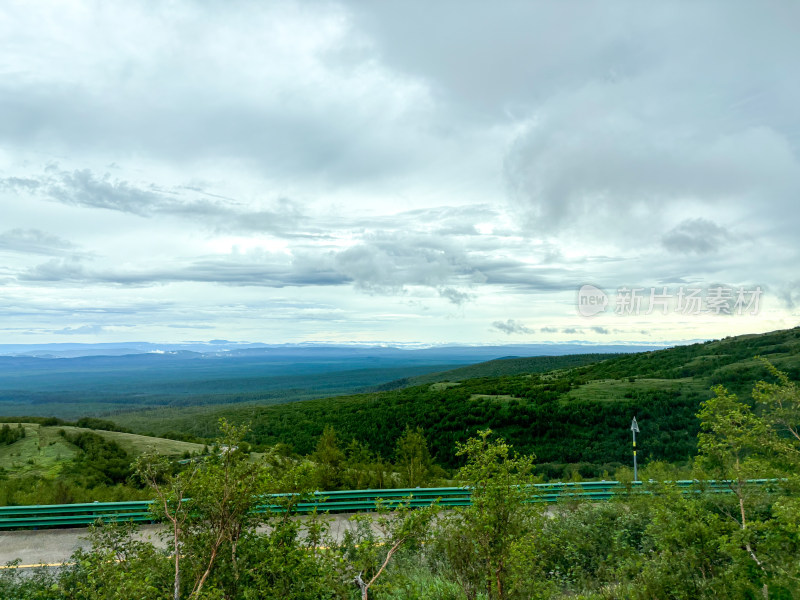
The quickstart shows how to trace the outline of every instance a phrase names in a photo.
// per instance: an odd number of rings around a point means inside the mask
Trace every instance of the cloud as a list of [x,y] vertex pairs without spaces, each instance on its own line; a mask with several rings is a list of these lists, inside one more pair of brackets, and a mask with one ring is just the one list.
[[0,233],[0,250],[5,250],[24,253],[51,255],[59,255],[77,250],[77,246],[67,240],[55,235],[36,229],[25,229],[17,228]]
[[344,285],[352,280],[325,265],[325,261],[318,262],[315,258],[301,255],[290,257],[281,254],[255,251],[247,253],[197,259],[187,264],[144,266],[135,269],[109,268],[97,268],[75,259],[53,259],[17,274],[18,281],[33,283],[108,284],[127,286],[145,286],[175,282],[194,282],[215,283],[227,285],[267,287]]
[[520,322],[513,319],[508,319],[505,321],[495,321],[492,323],[492,327],[508,335],[517,334],[529,334],[535,332]]
[[271,210],[254,210],[234,200],[215,197],[196,187],[165,188],[154,184],[141,185],[105,174],[99,175],[89,169],[67,171],[50,168],[40,176],[23,179],[24,185],[20,184],[19,178],[0,178],[0,189],[22,191],[34,197],[41,197],[67,205],[89,208],[111,210],[147,218],[162,216],[177,217],[204,222],[212,229],[232,231],[267,232],[295,237],[303,236],[304,232],[298,227],[304,217],[300,205],[287,198],[279,198],[273,202]]
[[[197,318],[221,336],[250,335],[342,338],[343,330],[363,337],[482,340],[501,303],[506,314],[537,312],[537,333],[629,334],[612,328],[575,327],[574,292],[587,281],[604,288],[755,281],[786,301],[752,327],[796,322],[798,297],[793,268],[800,258],[796,232],[800,223],[800,85],[793,75],[800,44],[795,28],[800,8],[783,2],[764,8],[719,0],[643,8],[633,0],[584,0],[579,20],[569,3],[537,2],[355,2],[200,3],[177,0],[168,6],[131,3],[112,9],[91,0],[55,4],[7,3],[0,10],[0,204],[3,216],[0,313],[45,332],[94,320],[86,312],[112,307],[166,339]],[[275,309],[281,301],[309,303],[306,307]],[[694,338],[698,320],[677,326]],[[96,335],[120,335],[118,324]]]
[[459,305],[474,299],[474,295],[466,292],[463,292],[451,287],[439,288],[439,295],[454,304]]
[[688,254],[706,254],[715,252],[733,237],[726,229],[709,220],[700,218],[684,220],[662,237],[662,243],[665,248],[672,252]]
[[105,330],[103,326],[97,325],[87,325],[89,324],[76,327],[67,327],[51,332],[57,335],[95,335],[101,333]]
[[142,190],[124,181],[114,180],[107,174],[99,178],[87,169],[70,172],[61,172],[57,178],[51,178],[48,182],[46,190],[47,195],[55,200],[66,204],[115,210],[140,215],[150,214],[154,208],[170,204],[163,194],[150,190]]
[[603,335],[607,335],[611,333],[610,332],[609,329],[599,326],[594,326],[590,328],[593,332]]
[[122,266],[98,266],[79,257],[55,258],[18,272],[17,281],[32,283],[55,283],[75,285],[100,284],[144,286],[174,282],[199,282],[262,287],[342,286],[350,285],[367,292],[381,294],[401,294],[407,286],[427,287],[453,304],[460,305],[473,299],[473,294],[455,287],[453,283],[471,285],[486,279],[478,268],[470,264],[471,257],[446,240],[424,236],[406,236],[388,233],[342,251],[327,250],[316,248],[298,248],[291,252],[272,252],[259,249],[196,258],[190,261]]
[[[587,34],[587,48],[594,48],[599,54],[565,51],[580,63],[569,77],[592,65],[597,69],[593,75],[569,81],[541,96],[528,113],[528,121],[507,151],[504,169],[511,200],[533,234],[552,237],[579,231],[582,240],[603,241],[621,247],[658,235],[689,215],[707,220],[723,211],[730,220],[750,218],[762,226],[775,225],[775,216],[755,209],[764,203],[796,220],[799,212],[793,200],[800,192],[797,128],[800,118],[786,110],[790,103],[800,103],[800,88],[782,75],[789,68],[786,47],[798,47],[787,27],[776,18],[743,6],[729,14],[720,27],[711,27],[708,19],[716,3],[666,8],[647,14],[631,11],[618,24],[629,29],[629,35],[607,37],[617,26],[606,23]],[[754,55],[744,51],[739,41],[744,37],[754,41]],[[770,56],[771,72],[764,73],[757,56]],[[687,34],[696,41],[683,44]],[[570,27],[567,39],[578,29]]]
[[[239,161],[272,176],[313,178],[322,181],[366,180],[424,165],[429,151],[430,129],[418,126],[430,101],[429,91],[412,76],[392,71],[375,58],[366,35],[355,30],[347,10],[333,2],[305,6],[290,2],[255,5],[235,2],[239,9],[221,10],[220,5],[180,2],[173,10],[131,3],[123,12],[61,4],[49,8],[45,27],[39,11],[11,7],[4,10],[7,24],[0,32],[6,43],[5,61],[16,66],[0,82],[0,139],[20,147],[37,148],[45,141],[52,150],[124,157],[145,155],[169,162],[196,165],[218,161]],[[126,43],[127,36],[108,35],[123,26],[130,36],[148,35],[148,47]],[[35,69],[35,77],[21,75]]]
[[441,288],[440,292],[444,297],[457,298],[464,302],[466,296],[456,294],[448,284],[452,282],[479,283],[486,279],[469,252],[452,240],[438,236],[400,233],[395,231],[368,235],[364,241],[335,254],[334,261],[336,270],[353,281],[357,287],[370,291],[384,292],[402,290],[405,286],[414,285]]

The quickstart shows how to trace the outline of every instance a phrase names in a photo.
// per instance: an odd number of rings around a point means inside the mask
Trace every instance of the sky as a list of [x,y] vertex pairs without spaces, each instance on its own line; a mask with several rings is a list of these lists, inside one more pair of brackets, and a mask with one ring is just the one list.
[[[799,324],[800,192],[800,3],[786,2],[469,1],[282,2],[132,0],[125,2],[9,0],[0,4],[0,339],[4,343],[233,340],[258,342],[505,343],[576,342],[662,343],[775,330]],[[581,299],[592,295],[602,310],[590,315]]]

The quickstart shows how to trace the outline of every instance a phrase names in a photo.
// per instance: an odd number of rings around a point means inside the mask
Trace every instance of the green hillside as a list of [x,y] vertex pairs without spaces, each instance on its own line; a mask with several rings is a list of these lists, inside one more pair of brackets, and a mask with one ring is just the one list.
[[567,464],[587,475],[596,475],[628,462],[630,451],[630,419],[636,415],[641,428],[640,455],[643,461],[658,459],[681,463],[694,454],[698,424],[695,414],[700,402],[710,397],[712,385],[723,384],[746,399],[754,382],[769,375],[755,356],[765,356],[795,380],[800,379],[800,328],[763,334],[741,336],[669,349],[614,357],[591,364],[542,373],[528,373],[468,379],[459,382],[424,384],[396,390],[262,407],[234,407],[172,419],[163,414],[152,420],[133,415],[118,420],[129,427],[158,434],[172,430],[200,436],[212,436],[219,416],[251,424],[251,441],[257,444],[288,443],[299,453],[311,453],[324,426],[330,423],[344,440],[357,439],[385,457],[392,457],[396,440],[407,426],[424,428],[434,458],[445,466],[457,466],[453,448],[487,425],[509,440],[520,453],[535,453],[542,472],[557,477]]
[[[67,463],[79,454],[80,449],[68,440],[68,436],[74,436],[81,433],[91,433],[116,443],[133,458],[147,452],[173,456],[181,455],[186,452],[194,453],[202,451],[203,445],[128,433],[99,430],[70,426],[45,426],[34,423],[22,423],[26,436],[9,445],[0,445],[0,467],[10,477],[33,475],[44,477],[56,477]],[[16,428],[18,424],[9,422],[10,427]]]
[[460,382],[468,379],[532,373],[540,373],[590,364],[618,356],[620,354],[581,354],[557,356],[522,357],[504,358],[484,362],[435,373],[426,374],[399,381],[404,383],[403,387],[439,382]]

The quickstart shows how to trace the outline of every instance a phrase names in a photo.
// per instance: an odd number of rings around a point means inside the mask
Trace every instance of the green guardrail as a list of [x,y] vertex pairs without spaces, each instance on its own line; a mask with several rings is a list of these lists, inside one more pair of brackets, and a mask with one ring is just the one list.
[[[150,511],[151,501],[130,501],[126,502],[101,502],[53,505],[8,506],[0,507],[0,529],[29,528],[37,529],[64,526],[85,526],[98,521],[119,521],[152,522],[154,518]],[[310,500],[294,504],[292,511],[302,514],[318,511],[335,512],[351,512],[374,511],[379,503],[389,508],[404,502],[415,508],[428,506],[435,502],[444,508],[470,505],[470,489],[465,487],[447,487],[443,488],[415,488],[314,492]],[[654,493],[644,487],[643,481],[627,485],[616,481],[589,481],[577,483],[555,483],[533,484],[530,503],[553,503],[566,500],[604,501],[631,491],[638,493]],[[731,493],[730,482],[681,480],[673,483],[685,493]],[[287,498],[287,493],[268,496],[275,500],[256,507],[256,512],[283,512],[280,498]],[[760,479],[747,481],[754,485],[766,485],[777,480]]]

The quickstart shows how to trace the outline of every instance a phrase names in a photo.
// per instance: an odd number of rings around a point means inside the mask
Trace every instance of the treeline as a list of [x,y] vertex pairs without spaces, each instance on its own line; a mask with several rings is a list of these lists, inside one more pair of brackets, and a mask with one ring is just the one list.
[[[92,532],[92,548],[75,553],[68,568],[22,575],[10,569],[0,576],[0,596],[25,600],[121,598],[191,600],[275,599],[292,600],[555,600],[661,599],[670,600],[789,600],[798,597],[800,541],[800,390],[786,376],[772,369],[776,383],[759,383],[752,392],[756,410],[720,386],[699,408],[698,458],[691,465],[698,486],[688,495],[672,484],[676,477],[672,465],[653,462],[642,471],[644,495],[632,486],[613,501],[591,504],[566,499],[548,510],[530,501],[534,462],[485,429],[454,448],[463,463],[456,477],[471,489],[471,506],[445,511],[436,506],[412,511],[403,505],[353,517],[342,536],[334,535],[326,518],[316,514],[305,520],[291,518],[294,508],[313,490],[314,476],[308,463],[284,459],[275,449],[257,461],[240,449],[247,429],[222,422],[221,452],[202,463],[192,463],[178,473],[161,457],[143,457],[136,463],[136,475],[148,484],[157,498],[153,515],[165,521],[167,548],[138,539],[132,527],[99,527]],[[278,515],[253,511],[263,494],[292,490],[281,499],[286,512]],[[729,494],[705,493],[704,480],[729,480]],[[749,485],[751,478],[771,479],[771,485]]]
[[63,477],[68,477],[88,488],[95,488],[102,485],[106,486],[126,483],[132,474],[131,464],[134,459],[116,442],[105,438],[93,432],[82,432],[74,434],[69,434],[61,430],[60,435],[67,441],[77,447],[80,451],[77,457],[67,464],[61,473]]
[[26,437],[26,433],[22,424],[20,424],[15,428],[11,428],[8,424],[4,424],[0,429],[0,446],[13,444],[17,441]]
[[74,422],[55,417],[23,416],[15,417],[0,417],[0,423],[24,423],[37,424],[43,426],[71,426],[99,430],[128,433],[133,433],[130,429],[121,426],[110,420],[91,417],[83,417],[78,419]]
[[406,385],[418,385],[443,381],[455,382],[482,377],[497,377],[511,375],[534,373],[542,373],[550,371],[567,369],[599,362],[620,356],[616,353],[599,354],[595,353],[554,356],[522,357],[513,357],[494,360],[458,368],[443,372],[421,375],[406,380]]

